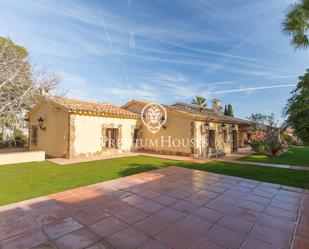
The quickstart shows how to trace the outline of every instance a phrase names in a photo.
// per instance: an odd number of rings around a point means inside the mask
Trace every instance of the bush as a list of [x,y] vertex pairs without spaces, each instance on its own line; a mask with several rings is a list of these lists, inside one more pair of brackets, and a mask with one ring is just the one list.
[[275,156],[282,148],[283,150],[283,145],[277,140],[273,140],[268,143],[269,151],[271,154],[271,155]]
[[267,149],[267,144],[266,146],[265,142],[256,140],[257,141],[252,141],[250,144],[253,150],[260,154],[262,154],[266,153]]
[[27,136],[24,135],[22,131],[18,130],[15,130],[12,137],[5,140],[3,140],[3,137],[1,133],[0,136],[0,149],[10,148],[19,147],[24,147],[27,143]]
[[259,154],[270,154],[274,156],[281,150],[284,148],[283,144],[280,143],[279,140],[275,139],[274,140],[268,141],[252,141],[250,144],[253,150]]

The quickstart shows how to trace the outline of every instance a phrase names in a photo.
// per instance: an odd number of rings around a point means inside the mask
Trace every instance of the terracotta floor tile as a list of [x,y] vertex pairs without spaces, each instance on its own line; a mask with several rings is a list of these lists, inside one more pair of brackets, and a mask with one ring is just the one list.
[[45,232],[47,233],[50,238],[54,239],[61,236],[79,229],[83,227],[84,226],[72,218],[68,218],[57,222],[51,223],[48,224],[42,227]]
[[135,224],[135,226],[141,230],[142,231],[152,236],[154,236],[160,232],[168,227],[171,223],[170,221],[160,216],[156,215],[152,215]]
[[217,186],[211,185],[209,185],[205,188],[208,190],[214,192],[218,194],[221,194],[225,192],[226,190],[227,192],[227,188]]
[[109,236],[123,229],[128,226],[124,223],[124,222],[114,217],[108,217],[103,220],[90,226],[90,229],[100,236],[104,238]]
[[247,221],[246,220],[235,217],[229,215],[225,215],[222,219],[219,220],[218,224],[233,231],[245,234],[249,233],[255,223]]
[[188,215],[177,223],[177,224],[186,228],[194,231],[199,234],[205,233],[212,225],[212,223],[211,223],[195,217],[191,215]]
[[152,239],[148,239],[142,246],[137,249],[171,249],[162,243],[156,240]]
[[126,210],[132,207],[132,206],[120,200],[114,200],[110,202],[105,202],[98,205],[99,208],[101,208],[107,212],[112,214],[116,214]]
[[288,234],[292,234],[294,230],[295,224],[295,222],[290,221],[283,219],[271,216],[264,214],[262,214],[259,219],[258,222],[258,224],[278,231],[284,233]]
[[249,236],[262,241],[264,242],[280,248],[288,248],[288,247],[290,244],[291,236],[287,236],[286,234],[260,225],[256,225],[252,230],[249,235]]
[[279,249],[279,248],[264,242],[259,240],[257,240],[253,238],[248,237],[244,242],[242,249]]
[[211,241],[215,243],[216,244],[220,245],[229,249],[238,249],[245,238],[245,235],[235,232],[232,231],[220,226],[216,225],[215,224],[206,234],[206,239]]
[[180,190],[176,190],[178,189],[171,191],[166,194],[173,197],[174,197],[178,199],[183,199],[189,196],[190,194],[184,191]]
[[[285,189],[282,189],[278,190],[277,194],[280,195],[284,195],[297,198],[301,198],[302,196],[302,194],[298,192],[287,190],[288,187],[285,187]],[[290,188],[294,190],[292,187]],[[296,188],[295,190],[297,190]]]
[[96,243],[96,244],[89,247],[86,248],[88,249],[113,249],[112,247],[105,242],[101,241],[102,242]]
[[0,240],[1,240],[20,234],[24,232],[32,230],[35,228],[34,226],[25,216],[15,217],[11,215],[12,216],[0,216]]
[[136,206],[139,209],[145,212],[150,213],[155,213],[164,208],[166,207],[164,206],[163,205],[153,201],[149,200],[150,201],[147,201],[141,204]]
[[194,212],[195,211],[199,208],[199,206],[195,204],[182,200],[178,202],[177,202],[171,206],[173,208],[181,212],[190,213]]
[[296,221],[297,217],[297,212],[293,212],[270,206],[269,206],[265,209],[264,213],[270,216],[276,217],[292,221]]
[[300,198],[296,198],[291,196],[281,195],[276,195],[274,198],[274,200],[278,200],[284,202],[286,202],[294,204],[298,204],[302,201],[301,200]]
[[90,208],[86,208],[80,209],[74,213],[73,217],[81,223],[85,225],[89,225],[97,222],[109,216],[109,214],[105,212],[98,208],[94,207],[88,207]]
[[270,187],[263,187],[259,186],[256,188],[254,189],[256,190],[269,193],[276,195],[278,191],[278,189]]
[[173,225],[159,234],[156,238],[162,242],[175,249],[185,249],[187,248],[197,239],[198,235],[194,232],[191,230],[181,227],[182,226]]
[[152,200],[154,200],[154,201],[159,203],[163,205],[169,206],[177,202],[178,200],[178,199],[171,196],[166,195],[162,195],[158,197]]
[[204,205],[216,197],[217,197],[217,194],[213,192],[201,190],[191,195],[184,200],[200,206]]
[[141,220],[147,216],[148,216],[148,214],[138,209],[133,207],[133,208],[127,210],[117,214],[116,216],[120,219],[126,222],[126,223],[133,224]]
[[247,195],[245,199],[249,201],[250,201],[258,203],[265,205],[268,205],[270,203],[271,199],[260,196],[255,195],[251,194],[249,195]]
[[146,200],[146,199],[137,195],[132,195],[130,196],[129,196],[125,198],[121,199],[122,201],[134,206],[138,205],[145,202]]
[[[217,245],[209,241],[204,238],[198,238],[198,240],[197,241],[193,243],[193,245],[188,248],[190,249],[225,249],[224,247]],[[253,249],[252,247],[251,249]]]
[[97,235],[90,231],[85,229],[80,229],[57,239],[56,238],[55,243],[59,249],[83,249],[99,241],[100,239]]
[[239,218],[244,219],[251,222],[256,222],[258,219],[260,215],[261,214],[252,210],[247,209],[239,207],[233,207],[231,208],[226,210],[227,213],[233,216],[235,216]]
[[243,200],[239,202],[238,205],[240,207],[252,210],[258,212],[263,212],[264,208],[265,210],[265,205],[250,201],[246,200]]
[[173,209],[171,208],[165,208],[163,209],[157,213],[157,215],[166,219],[172,222],[176,222],[183,218],[183,217],[187,215],[187,214]]
[[235,205],[241,201],[242,199],[242,197],[234,196],[232,196],[223,194],[219,196],[213,201],[220,201],[230,204]]
[[216,211],[215,210],[203,207],[201,207],[193,213],[196,217],[200,218],[211,223],[215,223],[223,217],[224,215],[223,213]]
[[228,189],[225,193],[224,191],[224,195],[227,195],[240,198],[245,198],[243,197],[247,196],[247,193],[239,191],[238,191],[231,189],[229,191]]
[[44,233],[39,230],[33,230],[22,234],[22,235],[5,240],[1,241],[0,243],[1,249],[29,249],[44,243],[47,242],[48,238],[44,235]]
[[132,249],[136,248],[140,246],[146,242],[148,238],[148,236],[134,228],[130,227],[127,228],[119,232],[112,235],[111,237],[107,238],[107,240],[114,248],[121,249]]
[[274,197],[274,194],[272,193],[267,192],[260,190],[256,189],[252,191],[251,194],[252,194],[266,198],[269,198],[270,199]]
[[33,248],[30,249],[58,249],[51,243],[47,242],[47,243],[42,244]]
[[244,193],[248,193],[252,191],[253,190],[247,187],[242,187],[238,185],[235,186],[230,189],[232,190]]
[[279,201],[277,200],[272,200],[270,204],[271,206],[286,210],[293,212],[298,212],[299,208],[299,205],[294,204],[286,202]]
[[205,207],[209,208],[222,212],[226,212],[232,208],[233,208],[233,204],[218,200],[218,199],[220,196],[219,197],[212,201],[206,204]]
[[157,192],[152,190],[145,190],[147,191],[143,191],[139,193],[138,194],[138,195],[147,199],[152,199],[157,197],[161,195],[162,193]]
[[36,223],[42,226],[46,225],[50,223],[56,222],[72,217],[72,210],[63,208],[52,212],[51,212],[44,214],[40,214],[32,216]]

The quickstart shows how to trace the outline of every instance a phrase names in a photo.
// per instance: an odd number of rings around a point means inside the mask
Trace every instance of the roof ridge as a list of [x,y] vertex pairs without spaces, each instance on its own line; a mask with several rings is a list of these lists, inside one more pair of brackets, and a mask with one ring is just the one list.
[[56,98],[60,99],[60,98],[69,100],[83,102],[92,104],[96,104],[111,105],[115,106],[119,107],[121,107],[113,103],[109,102],[103,102],[95,100],[90,100],[86,99],[78,98],[63,96],[52,96],[51,99],[52,100]]

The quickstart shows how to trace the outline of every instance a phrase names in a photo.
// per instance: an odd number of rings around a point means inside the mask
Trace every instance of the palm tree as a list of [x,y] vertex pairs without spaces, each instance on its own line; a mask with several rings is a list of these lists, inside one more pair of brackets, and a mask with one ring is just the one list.
[[193,104],[204,108],[207,107],[206,99],[204,97],[200,96],[196,96],[196,97],[194,100],[193,98],[191,103]]
[[302,48],[307,49],[309,46],[309,37],[308,39],[309,33],[309,0],[298,0],[298,2],[294,4],[291,5],[289,10],[282,25],[283,25],[283,32],[288,35],[291,39],[291,45],[297,49]]

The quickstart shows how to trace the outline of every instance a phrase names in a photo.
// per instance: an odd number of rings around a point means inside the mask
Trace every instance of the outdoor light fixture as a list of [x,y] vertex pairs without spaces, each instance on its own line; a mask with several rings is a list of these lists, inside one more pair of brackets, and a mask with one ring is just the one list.
[[206,131],[209,130],[209,123],[205,123],[204,126],[204,127]]
[[225,131],[226,129],[226,125],[223,123],[220,128],[221,128],[221,131]]
[[43,127],[44,123],[44,119],[41,117],[37,120],[39,124],[39,127],[40,129],[45,131],[46,129],[46,127]]

